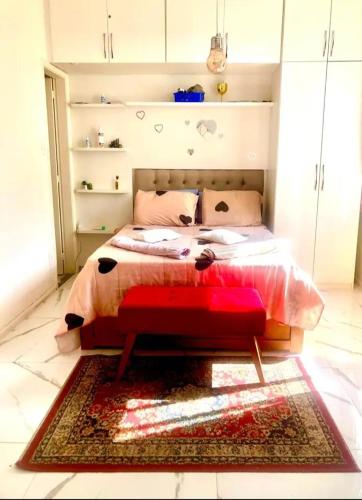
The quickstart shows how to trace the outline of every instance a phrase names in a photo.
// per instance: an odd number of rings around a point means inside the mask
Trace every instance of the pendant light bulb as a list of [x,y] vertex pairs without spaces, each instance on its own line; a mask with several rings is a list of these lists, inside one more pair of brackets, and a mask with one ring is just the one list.
[[227,56],[227,37],[218,33],[211,38],[211,46],[210,53],[207,60],[207,68],[213,73],[219,74],[223,72],[226,68]]

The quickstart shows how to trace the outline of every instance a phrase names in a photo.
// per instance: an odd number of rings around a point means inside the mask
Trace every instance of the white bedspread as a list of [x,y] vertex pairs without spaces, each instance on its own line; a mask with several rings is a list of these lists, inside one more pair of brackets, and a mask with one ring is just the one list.
[[[207,248],[225,251],[225,245],[205,242],[196,238],[200,231],[200,226],[170,228],[183,235],[179,239],[167,242],[168,246],[190,248],[190,253],[185,259],[181,260],[129,251],[112,246],[109,240],[95,251],[88,259],[85,265],[73,283],[64,315],[64,319],[56,334],[59,350],[65,352],[77,348],[80,344],[79,327],[90,323],[96,318],[102,316],[117,316],[118,305],[125,291],[132,286],[140,284],[152,285],[223,286],[240,286],[255,287],[259,292],[266,308],[268,317],[292,326],[308,329],[312,329],[317,325],[324,307],[323,300],[308,274],[297,266],[283,244],[270,245],[270,251],[251,255],[199,263],[196,259]],[[263,226],[252,227],[228,228],[250,236],[246,243],[270,240],[274,236]],[[128,224],[117,234],[131,237],[135,234],[134,226]]]

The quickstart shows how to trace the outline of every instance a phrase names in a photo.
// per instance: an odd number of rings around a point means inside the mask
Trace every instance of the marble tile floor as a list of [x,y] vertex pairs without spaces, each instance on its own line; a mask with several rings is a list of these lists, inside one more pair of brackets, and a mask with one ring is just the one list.
[[[81,354],[90,354],[96,351],[76,351],[69,354],[59,354],[53,335],[62,314],[74,277],[65,283],[42,303],[26,318],[0,339],[0,498],[65,498],[142,498],[146,499],[167,498],[219,498],[362,498],[362,473],[300,473],[134,473],[36,473],[18,470],[14,465],[38,426]],[[362,289],[348,290],[321,290],[327,306],[317,329],[305,333],[305,343],[302,358],[305,365],[358,464],[362,469]]]

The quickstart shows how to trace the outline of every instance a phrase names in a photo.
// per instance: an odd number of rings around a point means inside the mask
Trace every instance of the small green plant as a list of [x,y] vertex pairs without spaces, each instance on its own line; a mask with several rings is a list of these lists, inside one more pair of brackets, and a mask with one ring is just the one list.
[[92,190],[93,188],[93,187],[92,183],[87,183],[87,186],[88,190]]

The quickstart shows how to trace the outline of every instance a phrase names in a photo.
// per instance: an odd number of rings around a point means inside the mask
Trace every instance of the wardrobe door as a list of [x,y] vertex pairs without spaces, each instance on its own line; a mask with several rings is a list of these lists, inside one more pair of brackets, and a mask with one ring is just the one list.
[[228,32],[229,43],[228,54],[228,62],[233,63],[280,63],[280,55],[283,11],[283,0],[226,0],[225,9],[225,31]]
[[361,193],[362,155],[362,62],[350,62],[338,63],[328,63],[322,157],[322,167],[321,171],[316,240],[314,275],[315,283],[333,285],[353,285],[354,280],[355,262]]
[[111,63],[165,63],[165,0],[107,0],[108,6],[109,58]]
[[284,238],[290,241],[292,254],[299,265],[311,275],[313,270],[314,244],[317,208],[319,164],[320,158],[324,91],[326,63],[284,63],[282,69],[279,136],[274,222],[273,230],[276,236]]
[[362,61],[362,0],[332,0],[331,33],[331,38],[329,52],[329,60],[336,61]]
[[217,27],[216,16],[216,1],[206,0],[166,0],[166,18],[167,62],[174,63],[201,63],[206,65],[206,61],[210,51],[211,37],[215,35]]
[[52,62],[62,62],[87,63],[108,62],[107,23],[107,9],[106,0],[49,0],[49,15],[51,36],[52,54]]
[[328,52],[328,43],[331,3],[331,0],[285,0],[284,27],[282,58],[283,61],[322,61],[327,60]]

